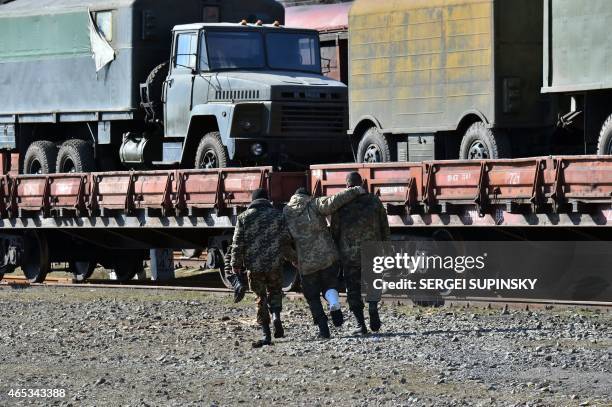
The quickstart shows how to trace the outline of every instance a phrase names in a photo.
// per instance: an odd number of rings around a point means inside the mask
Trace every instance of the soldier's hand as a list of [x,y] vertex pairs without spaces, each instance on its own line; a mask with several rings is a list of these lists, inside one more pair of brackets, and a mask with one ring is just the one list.
[[235,275],[239,275],[243,274],[243,269],[239,267],[234,267],[232,270]]

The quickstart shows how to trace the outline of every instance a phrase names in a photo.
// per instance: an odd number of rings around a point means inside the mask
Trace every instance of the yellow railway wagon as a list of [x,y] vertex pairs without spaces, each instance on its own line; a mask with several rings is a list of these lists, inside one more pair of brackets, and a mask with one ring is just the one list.
[[516,128],[540,129],[553,124],[551,100],[541,94],[542,75],[543,1],[536,0],[357,0],[352,8],[349,19],[350,111],[350,132],[359,142],[358,161],[417,161],[436,158],[503,158],[511,155],[509,135]]

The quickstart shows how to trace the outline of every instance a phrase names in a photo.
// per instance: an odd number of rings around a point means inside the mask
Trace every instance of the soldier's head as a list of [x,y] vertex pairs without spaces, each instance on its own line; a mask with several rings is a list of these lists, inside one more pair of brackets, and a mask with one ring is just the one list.
[[358,172],[350,172],[346,177],[346,185],[348,188],[353,187],[362,186],[363,182],[362,178]]
[[260,188],[255,190],[252,192],[252,201],[254,201],[260,199],[269,199],[268,192],[264,189]]

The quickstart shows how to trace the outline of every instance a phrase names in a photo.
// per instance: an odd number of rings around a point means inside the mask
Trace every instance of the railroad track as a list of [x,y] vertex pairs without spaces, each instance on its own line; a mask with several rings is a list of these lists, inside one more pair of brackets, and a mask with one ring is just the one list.
[[[0,282],[0,287],[10,286],[23,288],[28,287],[60,287],[80,289],[102,288],[136,290],[159,290],[197,292],[224,295],[232,295],[232,290],[222,287],[200,286],[190,282],[186,284],[179,279],[169,283],[162,283],[146,280],[134,280],[127,283],[113,282],[109,280],[93,280],[85,282],[76,282],[70,278],[60,277],[50,277],[43,283],[29,283],[23,276],[5,276],[2,282]],[[504,298],[470,297],[445,297],[443,304],[435,304],[449,308],[478,308],[528,310],[585,308],[607,312],[612,312],[612,302],[555,300],[540,299]],[[382,298],[382,304],[414,305],[413,301],[407,297],[391,296]],[[295,292],[285,292],[286,299],[293,300],[302,299],[302,294]],[[345,294],[341,293],[341,298],[345,301]],[[176,286],[177,282],[182,284]]]

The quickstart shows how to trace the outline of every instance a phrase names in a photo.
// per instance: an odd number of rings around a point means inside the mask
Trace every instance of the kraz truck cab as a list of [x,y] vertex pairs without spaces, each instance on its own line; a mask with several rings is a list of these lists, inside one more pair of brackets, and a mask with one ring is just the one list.
[[[197,168],[216,168],[232,164],[245,165],[271,164],[294,166],[340,159],[351,151],[346,136],[348,118],[346,85],[322,76],[318,32],[311,30],[285,28],[277,24],[267,25],[242,23],[238,24],[216,23],[179,25],[174,28],[172,54],[168,66],[162,65],[152,72],[146,84],[140,86],[148,122],[158,127],[143,133],[126,134],[121,150],[121,158],[125,165],[191,166]],[[160,95],[160,104],[155,98]]]

